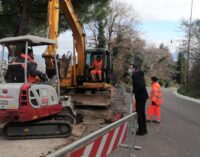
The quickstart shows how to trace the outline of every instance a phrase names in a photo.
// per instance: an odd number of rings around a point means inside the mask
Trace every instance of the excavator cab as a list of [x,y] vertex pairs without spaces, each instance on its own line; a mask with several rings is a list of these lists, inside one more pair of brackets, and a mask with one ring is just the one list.
[[[112,67],[111,62],[111,54],[108,50],[104,49],[89,49],[85,51],[85,76],[85,82],[101,82],[110,83],[111,81],[111,71]],[[99,69],[101,72],[101,79],[100,79],[98,74],[99,73],[95,74],[95,79],[92,78],[92,71],[96,70],[95,69],[95,65],[94,64],[95,60],[99,57],[102,61],[102,63],[100,68]]]

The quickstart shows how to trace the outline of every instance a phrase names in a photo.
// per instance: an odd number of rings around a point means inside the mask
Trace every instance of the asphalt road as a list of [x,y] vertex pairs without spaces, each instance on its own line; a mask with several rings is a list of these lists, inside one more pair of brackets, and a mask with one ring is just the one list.
[[[161,108],[161,124],[148,123],[148,134],[142,137],[136,136],[136,145],[141,146],[143,149],[134,151],[135,157],[200,157],[200,104],[195,103],[179,98],[174,95],[170,89],[163,89],[163,96],[164,102]],[[52,139],[56,141],[51,141],[51,145],[45,140],[35,140],[30,143],[28,140],[22,141],[21,146],[18,141],[7,141],[0,138],[0,144],[1,150],[0,157],[12,157],[18,155],[23,156],[22,154],[24,146],[29,154],[34,154],[31,152],[37,152],[40,146],[41,152],[43,148],[47,147],[46,145],[53,147],[53,143],[57,145],[61,145],[67,141],[63,138],[61,142],[60,139]],[[129,157],[129,149],[120,147],[108,157]],[[126,94],[126,105],[122,104],[121,108],[127,108],[130,103],[130,94]],[[127,139],[126,143],[131,143],[132,145],[134,140],[131,135]],[[17,148],[16,151],[10,151],[11,149]],[[21,155],[17,153],[20,149]],[[49,148],[50,151],[53,148]],[[37,154],[33,157],[38,156]],[[38,141],[40,144],[39,146]],[[148,108],[148,102],[147,105]]]
[[148,135],[141,137],[136,137],[136,144],[142,147],[142,149],[138,151],[135,151],[136,157],[200,157],[200,104],[199,104],[179,98],[174,95],[170,89],[163,89],[163,96],[164,102],[161,108],[161,124],[148,123]]

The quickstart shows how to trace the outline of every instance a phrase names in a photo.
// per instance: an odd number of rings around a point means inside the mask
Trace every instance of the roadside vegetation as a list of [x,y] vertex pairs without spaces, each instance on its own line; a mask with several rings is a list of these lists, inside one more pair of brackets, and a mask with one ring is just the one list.
[[177,64],[177,71],[176,80],[178,84],[179,82],[180,88],[179,86],[178,92],[184,95],[185,95],[196,98],[200,98],[200,19],[192,22],[191,27],[190,39],[189,56],[189,69],[187,72],[188,60],[188,35],[189,25],[187,21],[182,21],[181,26],[181,30],[185,33],[185,37],[181,42],[179,46],[179,52]]

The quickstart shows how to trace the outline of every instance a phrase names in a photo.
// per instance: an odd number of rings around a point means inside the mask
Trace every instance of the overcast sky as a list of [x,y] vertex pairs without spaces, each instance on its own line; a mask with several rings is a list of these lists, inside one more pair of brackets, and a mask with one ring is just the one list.
[[[120,0],[120,1],[128,3],[132,5],[139,13],[141,17],[144,21],[162,20],[176,21],[181,19],[179,18],[189,18],[190,12],[191,0]],[[200,6],[200,0],[192,0],[194,1],[193,16],[195,18],[200,18],[200,14],[198,10],[199,10]]]
[[[181,19],[185,19],[188,20],[190,16],[191,2],[191,0],[120,0],[121,2],[125,2],[132,5],[139,15],[139,17],[142,22],[141,29],[143,33],[145,41],[146,39],[148,43],[156,43],[154,44],[158,45],[161,43],[168,45],[171,49],[173,52],[176,44],[176,43],[172,45],[170,42],[171,40],[176,41],[181,38],[182,34],[179,29],[179,27]],[[200,15],[199,11],[200,5],[200,0],[193,0],[193,20],[196,19],[200,19]]]

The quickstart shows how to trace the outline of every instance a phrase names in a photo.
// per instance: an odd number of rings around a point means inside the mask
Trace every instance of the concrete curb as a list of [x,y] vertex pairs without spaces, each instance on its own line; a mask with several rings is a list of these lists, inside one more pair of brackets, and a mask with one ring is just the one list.
[[199,103],[200,105],[200,100],[198,99],[193,98],[179,94],[179,93],[176,92],[178,91],[173,91],[173,95],[174,94],[178,97],[182,99],[187,100],[192,102]]

